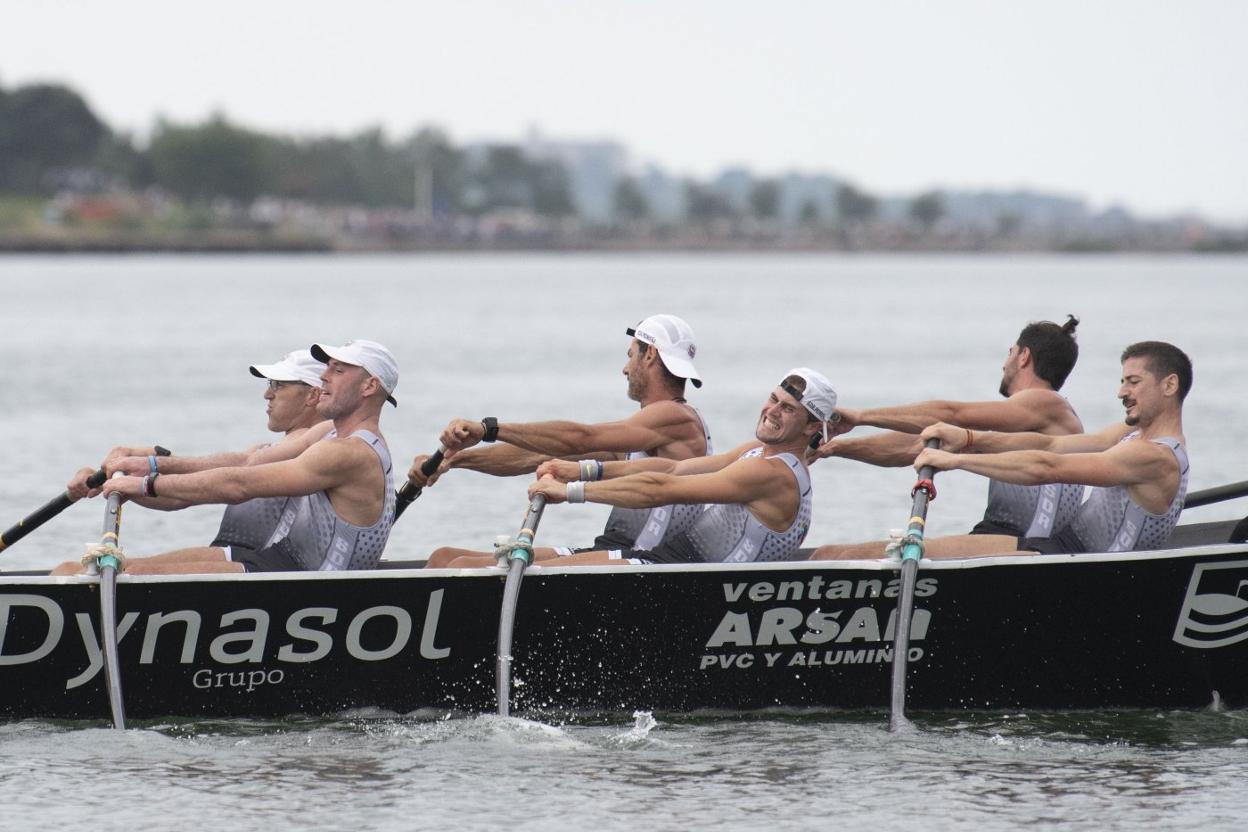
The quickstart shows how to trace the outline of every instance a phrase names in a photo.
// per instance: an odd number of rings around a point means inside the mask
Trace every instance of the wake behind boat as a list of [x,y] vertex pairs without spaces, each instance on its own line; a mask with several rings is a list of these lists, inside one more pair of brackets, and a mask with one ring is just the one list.
[[[514,648],[515,712],[747,709],[779,707],[885,708],[888,698],[896,609],[898,561],[869,561],[531,568],[519,600]],[[1018,556],[923,561],[918,577],[908,656],[908,703],[915,709],[1081,708],[1247,706],[1248,702],[1248,551],[1242,521],[1179,526],[1167,550],[1118,554]],[[496,569],[421,570],[412,562],[354,572],[157,576],[121,575],[117,582],[117,619],[125,710],[134,719],[179,715],[231,717],[337,713],[345,709],[492,711],[496,636],[504,573]],[[0,714],[7,718],[105,719],[110,711],[99,641],[98,581],[91,577],[54,578],[34,573],[0,574]]]

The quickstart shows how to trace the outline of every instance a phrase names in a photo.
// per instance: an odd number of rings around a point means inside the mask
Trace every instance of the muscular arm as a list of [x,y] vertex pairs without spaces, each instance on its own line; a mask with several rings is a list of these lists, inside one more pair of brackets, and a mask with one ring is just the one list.
[[[444,464],[447,469],[454,468],[476,471],[496,476],[516,476],[534,472],[540,464],[551,457],[548,455],[534,452],[505,444],[488,447],[479,447],[453,454]],[[585,455],[586,458],[615,459],[615,454]]]
[[[750,442],[724,453],[687,459],[678,461],[656,457],[605,463],[603,479],[614,479],[639,473],[648,472],[681,475],[705,474],[720,471],[733,463],[746,451],[757,446],[758,442]],[[666,505],[659,503],[655,505]]]
[[[347,482],[358,472],[361,462],[376,464],[363,455],[372,453],[361,443],[318,443],[295,459],[258,465],[215,469],[189,474],[160,476],[156,483],[159,497],[184,501],[189,504],[223,503],[236,504],[259,497],[282,496],[299,496],[330,490]],[[128,496],[134,496],[142,490],[141,477],[124,477],[110,480],[104,486],[105,494],[117,489]]]
[[1026,431],[1053,434],[1069,433],[1078,423],[1066,401],[1053,390],[1031,389],[1021,391],[1004,400],[975,402],[935,400],[884,408],[875,408],[847,412],[854,424],[868,425],[913,434],[935,423],[943,422],[974,429],[1013,432]]
[[625,453],[639,451],[655,452],[659,456],[664,447],[682,439],[700,436],[701,429],[689,410],[673,402],[660,402],[643,408],[624,420],[594,424],[586,424],[568,421],[552,421],[528,423],[500,423],[498,436],[500,440],[532,452],[557,457],[564,457],[599,452]]
[[1132,491],[1132,496],[1146,508],[1157,513],[1163,512],[1173,498],[1178,486],[1178,462],[1166,447],[1139,440],[1116,444],[1107,450],[1096,452],[1055,453],[1037,450],[1024,450],[984,454],[957,454],[926,449],[915,462],[916,466],[931,464],[939,470],[961,469],[1003,481],[1023,485],[1070,483],[1101,487],[1125,486]]
[[[631,508],[645,508],[675,504],[731,503],[745,504],[760,521],[772,528],[783,528],[788,526],[800,500],[793,477],[783,462],[755,457],[736,460],[717,471],[683,475],[651,471],[585,484],[585,501]],[[567,485],[549,477],[539,481],[530,488],[530,495],[541,493],[556,501],[565,500]]]
[[911,434],[895,431],[889,431],[867,437],[855,439],[833,438],[817,450],[818,458],[840,457],[883,467],[901,467],[911,464],[922,447],[922,441]]
[[934,438],[939,439],[941,451],[983,454],[1028,450],[1037,450],[1060,454],[1103,452],[1117,444],[1132,429],[1121,423],[1112,425],[1097,433],[1080,433],[1058,436],[1032,432],[1012,433],[970,430],[957,426],[940,423],[924,429],[920,436],[923,441]]

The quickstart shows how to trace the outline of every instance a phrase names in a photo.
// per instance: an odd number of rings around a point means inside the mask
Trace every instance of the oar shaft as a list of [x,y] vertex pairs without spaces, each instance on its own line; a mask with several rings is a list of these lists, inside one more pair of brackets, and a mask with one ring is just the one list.
[[[101,557],[100,580],[100,602],[101,620],[100,635],[105,661],[105,679],[108,691],[110,709],[114,729],[125,729],[125,715],[119,661],[116,619],[116,561],[109,556]],[[108,498],[101,542],[116,547],[119,542],[121,511],[121,495],[115,491]]]
[[1241,481],[1187,494],[1184,504],[1185,510],[1241,497],[1248,496],[1248,481]]
[[[0,552],[14,544],[33,531],[62,512],[76,501],[67,491],[52,499],[4,532],[0,536]],[[106,477],[103,467],[89,477],[86,482],[91,489],[101,487]]]
[[[908,724],[905,715],[905,689],[911,619],[913,615],[914,594],[918,565],[924,550],[923,546],[927,509],[934,494],[932,483],[934,468],[925,465],[919,472],[919,479],[913,493],[912,511],[902,552],[899,578],[900,590],[896,614],[891,687],[889,731],[896,732]],[[925,446],[934,449],[940,442],[932,438]]]
[[[395,520],[399,518],[413,501],[421,495],[424,487],[413,485],[409,480],[401,486],[396,495]],[[444,458],[444,448],[439,447],[437,451],[428,458],[421,466],[420,471],[425,477],[429,477],[437,470]]]
[[533,558],[532,545],[546,501],[545,496],[539,494],[532,498],[522,527],[515,540],[519,545],[512,553],[500,613],[496,670],[496,687],[497,711],[500,716],[510,716],[511,673],[513,660],[512,653],[514,622],[522,579],[526,568]]

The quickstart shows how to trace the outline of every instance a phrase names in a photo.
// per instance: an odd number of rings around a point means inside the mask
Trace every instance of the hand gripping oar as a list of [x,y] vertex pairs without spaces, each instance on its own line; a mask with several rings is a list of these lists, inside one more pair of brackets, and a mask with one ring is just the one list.
[[105,677],[114,729],[125,729],[125,718],[118,653],[116,618],[116,572],[122,561],[122,555],[118,546],[121,515],[121,493],[115,492],[108,496],[102,538],[99,546],[92,549],[88,554],[93,557],[88,568],[91,574],[99,573],[100,587],[100,638],[105,660]]
[[506,556],[509,566],[500,613],[496,675],[497,711],[500,716],[508,716],[510,709],[511,672],[512,658],[511,651],[514,622],[520,587],[525,569],[533,559],[532,545],[547,498],[540,494],[532,498],[522,527],[514,540],[509,543],[506,549]]
[[[924,466],[919,472],[919,479],[912,490],[913,506],[906,534],[902,541],[900,576],[900,590],[897,607],[892,670],[889,732],[896,732],[910,725],[904,714],[906,671],[918,563],[924,552],[923,540],[928,503],[935,499],[934,472],[932,466]],[[932,449],[939,445],[939,439],[929,439],[925,446]]]
[[[0,551],[4,550],[62,512],[77,500],[66,491],[36,510],[0,535]],[[99,468],[86,481],[87,486],[92,489],[99,488],[106,479],[105,469]],[[154,448],[155,456],[170,456],[172,452],[156,444]]]
[[[424,487],[413,485],[409,480],[403,484],[396,494],[395,515],[395,520],[399,519],[408,506],[422,493]],[[437,451],[422,464],[420,470],[424,476],[429,477],[437,470],[443,460],[445,448],[439,447]]]

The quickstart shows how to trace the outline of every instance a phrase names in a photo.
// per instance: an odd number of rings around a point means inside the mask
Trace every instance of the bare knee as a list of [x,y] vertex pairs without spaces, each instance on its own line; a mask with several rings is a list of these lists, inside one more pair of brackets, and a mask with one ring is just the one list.
[[441,568],[448,567],[457,558],[466,554],[466,550],[452,547],[440,547],[431,554],[426,563],[426,568]]

